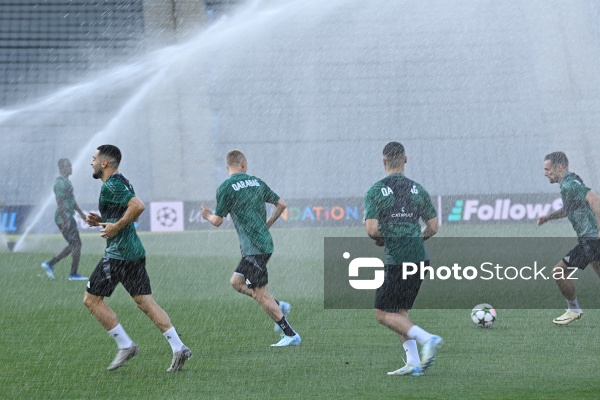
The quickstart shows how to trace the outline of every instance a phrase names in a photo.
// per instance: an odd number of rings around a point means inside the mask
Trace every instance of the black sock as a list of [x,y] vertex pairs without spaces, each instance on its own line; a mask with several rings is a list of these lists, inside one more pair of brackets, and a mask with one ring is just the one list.
[[294,336],[297,334],[289,324],[284,316],[280,321],[277,321],[278,326],[281,328],[286,336]]

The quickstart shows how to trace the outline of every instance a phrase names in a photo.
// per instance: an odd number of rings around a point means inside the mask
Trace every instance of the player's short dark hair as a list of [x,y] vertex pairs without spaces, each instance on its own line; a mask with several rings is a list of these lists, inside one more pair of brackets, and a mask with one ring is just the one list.
[[393,168],[397,168],[401,167],[404,163],[405,151],[404,147],[401,143],[397,142],[390,142],[383,148],[383,155],[384,159],[388,162],[389,166]]
[[239,150],[232,150],[227,153],[226,160],[226,162],[228,166],[235,164],[240,164],[241,162],[246,160],[246,158],[244,154]]
[[545,156],[544,161],[548,160],[554,165],[561,165],[567,168],[568,168],[568,159],[565,153],[561,151],[557,151],[559,152],[554,152],[549,154]]
[[60,169],[64,168],[66,165],[70,164],[70,160],[67,158],[63,158],[59,159],[57,164],[59,168]]
[[99,157],[103,157],[109,159],[110,163],[113,168],[117,168],[119,165],[122,157],[120,149],[114,145],[106,144],[107,145],[102,145],[97,148]]

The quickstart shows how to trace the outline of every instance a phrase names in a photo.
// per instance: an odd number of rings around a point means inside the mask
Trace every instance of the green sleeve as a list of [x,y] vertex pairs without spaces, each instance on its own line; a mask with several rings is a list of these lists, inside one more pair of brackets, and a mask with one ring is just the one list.
[[264,199],[263,197],[264,202],[272,204],[276,204],[277,202],[280,198],[266,183],[261,180],[260,183],[263,188],[263,193]]
[[591,190],[586,186],[574,180],[568,185],[566,192],[566,197],[570,200],[574,200],[583,201],[586,199],[587,193]]
[[421,197],[421,217],[423,221],[427,221],[437,216],[437,212],[433,204],[430,196],[426,189],[419,184],[417,184],[417,188]]
[[379,219],[379,207],[381,203],[381,198],[382,194],[381,190],[383,186],[382,184],[378,182],[369,189],[365,196],[365,219]]
[[217,205],[215,211],[215,215],[225,218],[229,213],[231,208],[228,192],[228,185],[223,185],[217,189]]

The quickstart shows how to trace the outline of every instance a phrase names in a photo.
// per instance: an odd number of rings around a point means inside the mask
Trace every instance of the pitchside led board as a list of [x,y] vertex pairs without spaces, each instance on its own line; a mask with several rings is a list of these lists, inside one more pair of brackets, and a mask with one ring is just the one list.
[[[432,196],[432,200],[439,212],[438,216],[442,224],[470,224],[518,222],[532,223],[539,217],[562,207],[562,199],[556,194],[517,194],[515,195],[490,195],[478,196],[474,195],[456,196]],[[364,223],[364,200],[360,198],[338,198],[336,199],[285,199],[288,206],[277,223],[275,228],[298,227],[344,227],[359,226]],[[211,225],[201,217],[201,205],[203,204],[214,210],[214,201],[202,202],[150,202],[150,230],[158,232],[191,230],[210,229]],[[224,222],[226,228],[232,228],[231,218],[227,217]],[[267,215],[272,211],[273,205],[267,204]],[[137,228],[141,230],[147,229],[145,225]]]
[[562,200],[559,193],[549,193],[547,194],[521,194],[487,195],[444,196],[439,199],[438,206],[440,206],[443,217],[442,223],[456,224],[481,223],[494,223],[535,222],[539,217],[562,208]]
[[25,223],[33,207],[29,206],[0,206],[0,230],[7,234],[18,234],[22,233],[25,227]]
[[[552,267],[577,244],[577,238],[453,238],[433,237],[425,242],[431,263],[406,262],[394,267],[402,270],[404,279],[415,275],[422,279],[421,289],[413,307],[436,309],[470,309],[474,304],[491,303],[497,308],[532,309],[560,308],[564,306],[564,299],[556,287]],[[371,238],[324,238],[324,307],[330,309],[358,309],[373,308],[377,288],[382,285],[386,278],[384,265],[386,260],[383,248],[376,246]],[[598,279],[591,266],[583,270],[570,270],[562,277],[572,279],[577,288],[579,300],[585,303],[585,308],[600,308],[600,298],[598,294]],[[415,239],[406,239],[405,246],[414,245]]]
[[[533,223],[540,216],[561,208],[562,201],[558,193],[538,194],[465,195],[461,196],[432,196],[432,200],[438,212],[441,224]],[[288,206],[275,226],[276,228],[299,227],[351,227],[364,225],[364,198],[332,198],[330,199],[286,199]],[[151,202],[149,208],[140,217],[136,226],[139,231],[146,231],[150,230],[160,232],[208,229],[212,227],[201,216],[201,205],[204,204],[214,210],[215,205],[214,200],[205,202],[187,202],[177,201]],[[33,206],[6,205],[1,208],[0,228],[3,232],[11,234],[22,234]],[[59,232],[53,222],[54,209],[50,207],[46,223],[37,227],[36,233],[54,233]],[[84,211],[96,211],[97,205],[80,205]],[[81,231],[91,230],[84,221],[79,220]],[[229,216],[225,221],[225,227],[233,227]],[[274,206],[267,204],[267,215],[272,211]]]
[[[338,198],[336,199],[285,199],[287,207],[275,225],[276,228],[299,227],[342,227],[361,226],[364,222],[364,207],[362,198]],[[201,217],[201,204],[215,210],[215,201],[203,202],[185,202],[185,230],[192,230],[209,229],[213,226]],[[229,216],[224,219],[224,227],[229,228],[233,226]],[[267,216],[271,213],[274,207],[270,204],[266,204]]]

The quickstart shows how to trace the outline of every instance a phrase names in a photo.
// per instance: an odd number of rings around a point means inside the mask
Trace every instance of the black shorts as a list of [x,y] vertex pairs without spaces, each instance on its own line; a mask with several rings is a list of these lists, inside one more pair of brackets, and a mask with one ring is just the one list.
[[[402,309],[408,310],[412,308],[414,302],[418,294],[422,281],[420,278],[420,272],[409,276],[404,280],[402,277],[402,266],[386,264],[384,267],[384,282],[382,286],[377,289],[376,293],[375,308],[387,312],[397,312]],[[424,263],[429,266],[429,259]]]
[[105,297],[110,297],[117,285],[121,282],[131,297],[138,295],[151,295],[151,289],[150,280],[145,267],[145,258],[130,261],[126,260],[103,258],[98,264],[90,277],[86,291],[93,295]]
[[577,246],[570,251],[563,259],[564,263],[571,268],[585,269],[587,265],[594,261],[600,261],[600,239],[582,239]]
[[268,284],[268,278],[267,263],[271,256],[271,254],[260,254],[254,255],[244,256],[241,260],[236,269],[235,272],[245,277],[247,288],[258,288],[263,287]]
[[60,231],[65,239],[69,243],[80,243],[81,241],[78,228],[77,223],[74,218],[70,218],[67,222],[66,225],[58,226]]

